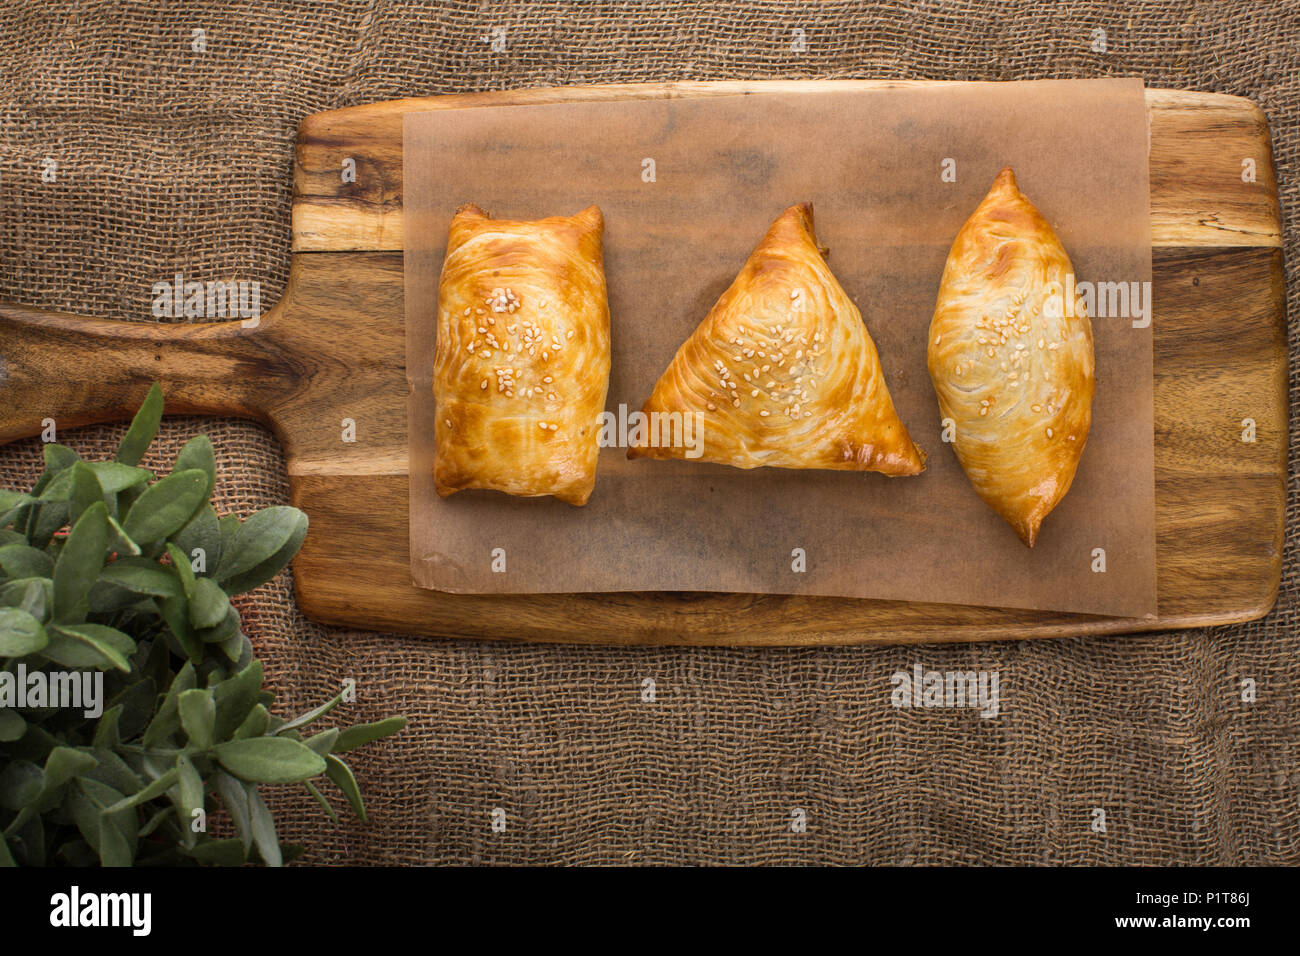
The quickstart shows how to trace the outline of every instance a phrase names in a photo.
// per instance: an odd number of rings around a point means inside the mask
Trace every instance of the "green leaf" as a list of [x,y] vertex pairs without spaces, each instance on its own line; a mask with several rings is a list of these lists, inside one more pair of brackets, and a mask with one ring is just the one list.
[[67,523],[68,509],[67,502],[45,503],[37,507],[31,527],[29,543],[38,548],[44,548],[49,545],[53,535]]
[[189,560],[181,550],[173,542],[167,542],[166,549],[181,585],[185,597],[189,600],[193,599],[195,583],[195,577]]
[[248,790],[248,796],[253,842],[266,863],[273,867],[282,866],[283,860],[273,819],[269,810],[257,789],[251,786]]
[[247,852],[243,840],[236,838],[210,840],[198,844],[188,852],[191,857],[201,863],[210,865],[231,867],[243,865],[247,860]]
[[218,760],[225,769],[244,780],[262,783],[290,783],[312,778],[324,772],[326,768],[324,760],[300,742],[281,737],[260,737],[226,742],[215,746],[214,752]]
[[214,693],[216,716],[214,735],[217,742],[228,740],[256,707],[264,677],[263,664],[255,659],[244,669],[216,686]]
[[26,722],[21,715],[14,710],[7,707],[0,709],[0,743],[17,741],[22,738],[27,728]]
[[[211,578],[202,577],[195,580],[194,593],[190,598],[189,611],[191,624],[197,629],[215,628],[226,621],[230,607],[229,598],[219,585]],[[221,634],[220,640],[229,635]]]
[[115,803],[105,808],[105,813],[116,813],[122,810],[135,807],[161,796],[179,781],[180,772],[177,767],[172,767],[136,793],[122,798]]
[[223,553],[217,576],[229,593],[242,593],[270,580],[286,565],[299,548],[307,532],[308,522],[306,514],[291,506],[274,506],[257,512],[248,518],[235,533],[231,544]]
[[101,716],[97,724],[92,747],[114,750],[121,744],[120,723],[124,707],[120,702],[106,710]]
[[24,610],[18,608],[0,607],[0,658],[14,658],[37,652],[47,646],[49,639],[39,620]]
[[144,733],[142,743],[147,748],[154,747],[180,728],[178,705],[179,696],[184,692],[195,687],[197,678],[193,664],[187,661],[173,680],[161,706]]
[[[188,556],[195,573],[201,575],[211,575],[215,573],[220,561],[222,552],[222,537],[220,523],[212,504],[204,504],[176,535],[174,540],[183,553]],[[195,562],[201,558],[200,567],[194,568]]]
[[69,533],[55,567],[53,577],[53,618],[61,622],[77,623],[84,620],[88,606],[88,594],[103,567],[108,538],[107,511],[101,500],[86,510]]
[[245,719],[232,734],[233,739],[245,739],[251,737],[259,737],[266,734],[269,724],[270,714],[262,704],[258,703],[253,708]]
[[190,660],[197,664],[203,659],[203,645],[194,633],[189,621],[188,603],[182,595],[155,600],[160,613],[185,654]]
[[337,813],[327,799],[315,785],[310,781],[305,781],[304,785],[308,791],[326,812],[332,823],[338,824],[339,820]]
[[175,597],[183,594],[183,589],[178,578],[160,565],[143,558],[139,565],[128,559],[120,558],[103,568],[101,579],[139,595],[159,597]]
[[303,741],[304,745],[316,753],[324,757],[331,752],[338,739],[340,733],[338,728],[331,728]]
[[177,760],[177,767],[180,773],[179,786],[179,812],[183,813],[182,824],[188,832],[193,833],[192,824],[195,818],[195,811],[203,811],[205,807],[204,786],[202,778],[187,755],[179,754]]
[[144,491],[127,512],[122,526],[129,537],[141,545],[162,541],[184,526],[205,501],[206,473],[198,469],[191,469],[170,474],[161,479]]
[[342,729],[338,742],[333,749],[333,753],[343,753],[398,732],[407,725],[407,719],[400,715],[375,722]]
[[73,625],[52,625],[49,631],[50,642],[43,652],[44,656],[54,662],[70,668],[94,668],[102,670],[112,667],[125,673],[130,673],[131,665],[127,658],[136,651],[135,642],[126,634],[108,626],[88,623]]
[[[216,626],[197,629],[194,635],[205,644],[223,644],[230,640],[239,636],[240,616],[233,606],[229,605],[227,597],[226,612]],[[234,655],[229,655],[233,661],[238,661],[240,647],[236,646]],[[193,620],[193,610],[191,606],[191,620]]]
[[354,775],[349,766],[337,756],[331,754],[326,757],[326,772],[329,778],[342,791],[358,817],[363,823],[367,821],[366,815],[360,791]]
[[340,693],[325,703],[293,719],[281,723],[275,731],[276,735],[297,730],[314,722],[327,714],[337,706],[343,700],[343,692]]
[[11,760],[6,766],[0,769],[0,807],[14,811],[18,811],[34,802],[42,792],[44,775],[40,766],[28,760]]
[[137,465],[156,436],[161,420],[164,403],[162,390],[159,383],[155,382],[151,387],[122,441],[115,456],[118,462],[128,465]]
[[211,690],[195,688],[184,692],[178,697],[178,708],[182,726],[189,740],[189,745],[201,751],[205,751],[212,747],[216,713],[215,702]]
[[121,555],[136,556],[141,555],[141,548],[127,534],[115,518],[111,514],[108,518],[110,530],[110,549]]
[[65,802],[72,815],[74,822],[84,839],[98,855],[100,839],[101,808],[85,793],[85,781],[78,781],[78,786],[70,788]]
[[207,501],[211,496],[215,483],[216,464],[212,444],[206,434],[199,434],[186,443],[177,456],[174,471],[196,469],[204,471],[208,477],[202,500]]
[[86,774],[95,768],[98,762],[91,754],[65,746],[58,746],[50,753],[45,762],[42,786],[39,800],[48,797],[74,777]]
[[153,477],[153,472],[147,469],[136,467],[113,461],[87,463],[95,475],[104,493],[114,495],[144,483]]
[[134,824],[134,813],[128,812],[106,813],[101,817],[99,850],[101,862],[104,867],[124,868],[133,866],[136,846],[136,830]]
[[219,770],[214,777],[214,783],[223,805],[230,817],[238,835],[246,845],[252,843],[251,821],[246,784]]
[[103,502],[104,493],[93,470],[85,462],[77,462],[68,470],[71,476],[70,503],[70,521],[73,525],[89,507],[98,502]]
[[169,818],[174,816],[176,812],[174,805],[161,808],[151,816],[147,823],[139,829],[139,838],[146,838],[152,833],[164,822]]
[[0,606],[17,607],[42,622],[47,616],[47,610],[52,601],[53,583],[50,578],[25,578],[8,582],[0,586]]
[[80,460],[80,457],[75,450],[58,443],[51,442],[43,444],[42,451],[47,473],[53,476],[67,469]]
[[7,846],[4,834],[0,834],[0,867],[16,867],[17,864]]
[[144,784],[140,776],[115,751],[95,746],[91,751],[99,765],[85,776],[105,784],[124,794],[133,794],[139,791]]
[[54,562],[47,552],[31,547],[24,543],[19,544],[11,544],[0,547],[0,566],[10,578],[52,577]]

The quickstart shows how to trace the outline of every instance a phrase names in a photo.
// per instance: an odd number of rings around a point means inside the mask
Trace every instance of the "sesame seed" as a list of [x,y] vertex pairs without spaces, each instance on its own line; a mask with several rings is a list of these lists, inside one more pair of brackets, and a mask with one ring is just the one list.
[[557,431],[558,425],[554,423],[549,424],[549,431],[553,432]]
[[707,403],[707,406],[706,406],[709,411],[714,411],[716,410],[716,406],[712,403]]
[[751,392],[751,397],[756,397],[760,394],[758,389],[753,389]]
[[1048,439],[1052,438],[1054,434],[1052,428],[1048,427],[1046,430],[1046,435]]
[[481,389],[486,389],[488,386],[488,379],[483,379],[480,386]]
[[539,427],[543,430],[548,430],[548,423],[544,421],[539,421]]

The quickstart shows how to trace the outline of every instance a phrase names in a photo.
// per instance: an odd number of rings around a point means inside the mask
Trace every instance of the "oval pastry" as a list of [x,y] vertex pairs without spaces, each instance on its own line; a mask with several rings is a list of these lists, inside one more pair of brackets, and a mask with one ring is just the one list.
[[747,469],[762,467],[874,471],[895,477],[922,473],[926,455],[914,445],[892,402],[877,351],[859,311],[830,270],[814,234],[811,203],[789,207],[770,227],[736,278],[676,354],[641,411],[650,423],[649,436],[630,444],[628,458],[689,458],[680,443],[657,441],[660,420],[675,424],[690,416],[702,423],[702,460]]
[[1082,303],[1065,303],[1064,290],[1073,266],[1053,230],[1018,188],[1011,167],[1002,170],[986,197],[958,233],[948,256],[929,333],[928,366],[943,417],[955,423],[954,449],[976,493],[1011,525],[1026,545],[1033,547],[1042,522],[1069,490],[1088,435],[1095,384],[1092,329]]

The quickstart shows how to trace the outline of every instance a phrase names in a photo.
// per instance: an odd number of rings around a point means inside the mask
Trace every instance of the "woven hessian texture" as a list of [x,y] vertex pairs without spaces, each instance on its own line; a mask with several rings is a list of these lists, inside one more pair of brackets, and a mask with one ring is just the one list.
[[[306,843],[314,863],[1300,863],[1300,776],[1295,489],[1292,481],[1285,569],[1277,611],[1250,625],[1144,636],[897,648],[766,650],[596,648],[426,639],[344,631],[309,623],[294,606],[287,574],[243,601],[246,624],[286,710],[301,710],[355,677],[361,698],[343,714],[350,721],[407,713],[410,729],[359,754],[355,762],[372,820],[331,826],[308,796],[276,793],[283,838]],[[152,282],[172,274],[260,280],[267,307],[288,276],[292,146],[297,122],[309,113],[393,97],[579,83],[758,78],[1026,79],[1139,75],[1150,85],[1247,95],[1268,111],[1284,197],[1289,315],[1300,315],[1296,276],[1300,11],[1285,3],[796,3],[438,4],[215,2],[200,4],[11,4],[0,24],[0,298],[48,309],[147,322]],[[198,428],[213,435],[220,469],[218,508],[241,512],[288,500],[279,446],[261,426],[230,420],[167,419],[152,463],[161,467]],[[982,720],[971,710],[894,710],[888,675],[918,662],[939,670],[998,670],[1004,699],[998,719]],[[0,484],[21,487],[38,472],[39,444],[27,440],[0,450]],[[59,436],[87,455],[108,456],[121,428],[99,426]],[[40,183],[42,158],[58,159],[58,186]],[[490,55],[491,28],[505,27],[507,51]],[[1258,682],[1258,702],[1240,702],[1243,677]],[[191,51],[193,29],[206,30],[207,53]],[[493,808],[505,810],[506,832],[492,832]],[[1107,52],[1092,52],[1096,27],[1106,30]],[[1106,833],[1093,831],[1093,808],[1105,809]],[[643,679],[655,680],[656,702],[642,702]],[[794,29],[805,30],[807,50],[791,50]],[[806,812],[806,833],[790,825],[797,808]]]

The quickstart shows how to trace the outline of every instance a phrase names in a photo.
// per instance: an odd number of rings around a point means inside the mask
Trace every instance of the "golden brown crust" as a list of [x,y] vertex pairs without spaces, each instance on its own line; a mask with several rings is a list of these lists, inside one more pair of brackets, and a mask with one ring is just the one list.
[[1042,521],[1068,492],[1089,433],[1094,385],[1093,330],[1081,303],[1065,303],[1064,290],[1073,266],[1053,230],[1018,188],[1009,166],[1000,173],[988,194],[957,235],[947,260],[929,333],[928,365],[943,417],[955,423],[955,451],[976,492],[1009,523],[1028,546],[1034,546]]
[[585,505],[594,487],[599,435],[599,417],[604,408],[610,365],[609,317],[603,264],[601,212],[595,205],[574,216],[527,221],[492,220],[474,204],[466,204],[453,217],[440,283],[433,388],[437,405],[434,474],[437,493],[444,497],[468,488],[496,489],[517,496],[551,495],[575,505]]
[[[703,425],[702,460],[743,468],[774,467],[877,471],[889,475],[915,475],[924,469],[924,454],[914,445],[893,406],[874,345],[859,312],[828,268],[813,232],[812,207],[807,203],[788,208],[772,225],[729,288],[679,350],[642,408],[645,415],[697,412]],[[687,458],[682,446],[657,447],[643,441],[629,448],[628,457]]]

